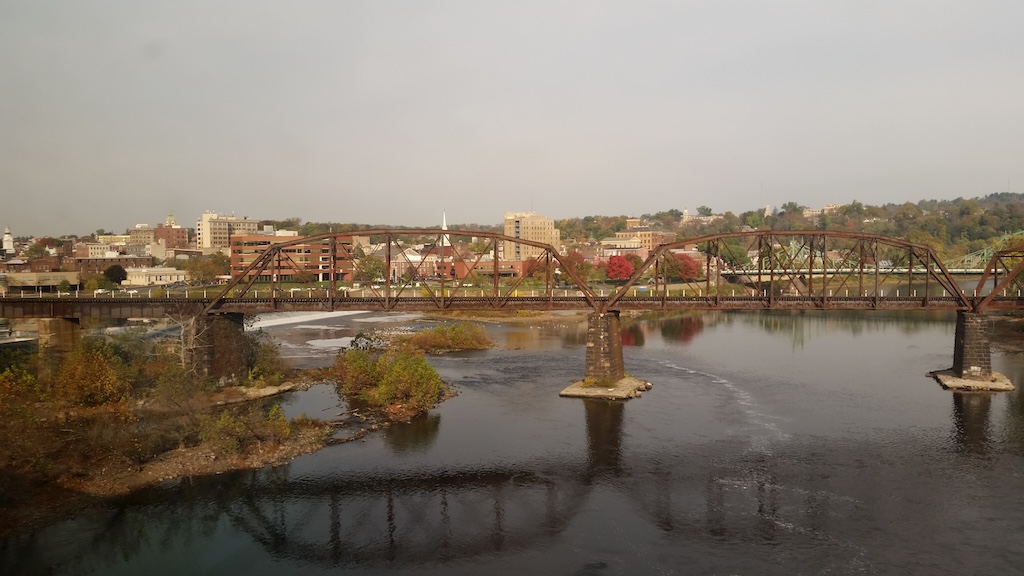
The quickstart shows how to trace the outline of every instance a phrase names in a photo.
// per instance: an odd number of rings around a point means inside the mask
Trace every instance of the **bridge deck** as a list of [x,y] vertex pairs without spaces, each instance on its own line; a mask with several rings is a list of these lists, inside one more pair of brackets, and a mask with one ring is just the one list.
[[[421,297],[386,298],[382,297],[336,298],[332,301],[318,298],[225,298],[216,312],[254,314],[271,312],[356,311],[392,311],[425,312],[444,310],[594,310],[592,305],[585,297],[569,296],[518,296],[505,298],[481,297],[451,297],[440,299]],[[685,297],[627,296],[617,300],[612,308],[622,310],[844,310],[965,310],[960,300],[954,297],[820,297],[786,296],[764,297],[739,296]],[[0,298],[0,318],[170,318],[192,316],[201,313],[213,300],[209,298],[133,298]],[[1024,309],[1024,297],[998,297],[991,300],[988,307],[996,309]],[[597,298],[597,304],[607,302],[608,298]]]

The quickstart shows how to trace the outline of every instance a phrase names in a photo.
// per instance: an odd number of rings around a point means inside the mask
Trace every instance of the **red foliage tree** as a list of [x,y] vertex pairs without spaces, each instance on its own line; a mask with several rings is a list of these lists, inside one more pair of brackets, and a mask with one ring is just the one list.
[[700,275],[701,269],[697,261],[688,255],[684,254],[676,253],[673,258],[667,264],[667,275],[669,279],[687,280],[691,280],[696,278]]
[[[567,271],[571,271],[578,276],[585,279],[591,267],[581,252],[574,250],[569,252],[561,258],[562,265]],[[572,281],[569,277],[561,279],[565,281]]]
[[606,270],[606,273],[609,280],[626,280],[630,278],[634,272],[634,267],[626,257],[616,255],[609,258]]

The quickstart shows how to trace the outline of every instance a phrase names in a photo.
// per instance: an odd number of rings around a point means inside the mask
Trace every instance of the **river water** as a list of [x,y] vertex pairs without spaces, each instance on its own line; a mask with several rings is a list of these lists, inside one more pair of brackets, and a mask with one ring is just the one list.
[[[0,544],[3,574],[580,574],[1019,574],[1024,555],[1024,400],[1019,393],[960,395],[943,390],[924,373],[951,366],[955,317],[944,313],[836,313],[720,313],[623,322],[626,371],[655,385],[652,391],[625,404],[558,398],[558,391],[583,375],[584,328],[570,321],[544,326],[488,325],[498,349],[431,358],[431,362],[459,393],[426,416],[348,444],[333,446],[280,467],[169,483]],[[348,337],[371,328],[425,324],[415,317],[366,314],[306,320],[287,319],[265,325],[296,365],[326,364]],[[322,385],[284,399],[286,413],[330,418],[342,410],[331,386]],[[993,367],[1024,386],[1024,359],[996,354]]]

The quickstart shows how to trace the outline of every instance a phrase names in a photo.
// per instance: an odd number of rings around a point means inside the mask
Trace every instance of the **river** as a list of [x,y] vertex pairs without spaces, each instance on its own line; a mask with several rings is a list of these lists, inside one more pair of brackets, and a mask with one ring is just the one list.
[[[558,398],[558,391],[583,375],[584,329],[570,321],[540,326],[487,324],[498,349],[431,358],[431,362],[460,393],[417,420],[268,469],[170,482],[31,533],[0,541],[0,572],[7,574],[525,574],[786,574],[1019,574],[1024,553],[1024,399],[1019,393],[959,395],[943,390],[924,374],[952,365],[954,317],[947,313],[722,313],[623,321],[626,371],[655,385],[644,397],[620,403]],[[298,366],[323,365],[355,333],[375,328],[426,324],[416,316],[356,315],[267,322],[264,327]],[[343,409],[331,386],[320,385],[282,400],[287,414],[330,418]],[[994,354],[992,367],[1024,386],[1024,358]]]

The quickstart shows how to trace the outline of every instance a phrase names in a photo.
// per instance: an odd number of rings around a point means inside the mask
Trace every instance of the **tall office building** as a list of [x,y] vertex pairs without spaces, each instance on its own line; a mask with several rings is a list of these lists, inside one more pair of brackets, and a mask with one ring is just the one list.
[[228,248],[231,236],[240,235],[254,235],[258,229],[259,221],[246,218],[239,218],[232,216],[223,216],[210,212],[205,212],[197,222],[196,227],[196,244],[198,249]]
[[[506,212],[504,218],[504,235],[517,238],[549,244],[557,250],[560,243],[560,231],[554,227],[554,220],[550,218],[531,212]],[[512,261],[532,260],[545,251],[540,248],[508,241],[504,241],[504,259]]]

